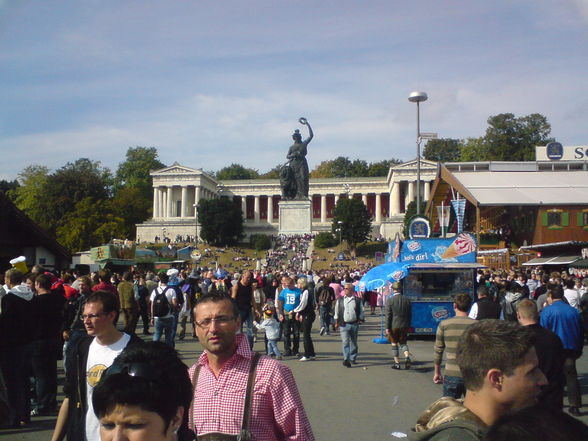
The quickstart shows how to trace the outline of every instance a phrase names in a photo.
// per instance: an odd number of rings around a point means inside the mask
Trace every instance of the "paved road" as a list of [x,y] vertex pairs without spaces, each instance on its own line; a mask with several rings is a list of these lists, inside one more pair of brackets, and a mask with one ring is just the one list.
[[[315,361],[300,362],[295,359],[288,359],[283,362],[292,368],[317,440],[334,441],[378,441],[395,440],[391,432],[407,432],[422,411],[441,394],[441,386],[432,383],[432,351],[433,341],[429,339],[410,340],[409,346],[416,359],[410,371],[397,371],[390,368],[390,358],[389,345],[372,344],[372,337],[379,335],[379,317],[370,317],[360,330],[358,364],[349,369],[342,365],[339,335],[321,336],[314,334],[315,347],[318,356]],[[44,441],[50,439],[55,417],[36,417],[28,428],[21,430],[0,430],[0,440],[21,441]],[[177,347],[187,364],[192,364],[202,349],[196,340],[190,339],[178,342]],[[584,354],[577,365],[583,392],[583,403],[588,404],[588,354]],[[588,406],[582,409],[584,415],[580,419],[588,424]],[[256,343],[255,350],[263,351],[263,341]]]

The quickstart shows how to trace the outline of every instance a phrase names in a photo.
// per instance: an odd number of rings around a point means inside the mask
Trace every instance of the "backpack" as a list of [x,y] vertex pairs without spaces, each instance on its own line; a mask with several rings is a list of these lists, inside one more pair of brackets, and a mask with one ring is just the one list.
[[160,288],[157,288],[153,302],[152,308],[154,317],[164,317],[170,314],[170,305],[165,294],[167,287],[164,291]]

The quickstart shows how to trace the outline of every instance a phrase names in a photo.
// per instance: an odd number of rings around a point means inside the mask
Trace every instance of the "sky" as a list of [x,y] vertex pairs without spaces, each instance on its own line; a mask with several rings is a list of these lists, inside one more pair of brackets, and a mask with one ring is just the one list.
[[394,158],[408,160],[416,158],[416,105],[406,99],[412,91],[425,91],[430,98],[420,106],[421,131],[438,133],[438,137],[463,139],[484,135],[489,116],[507,112],[522,116],[537,112],[546,116],[552,127],[551,136],[564,145],[588,145],[588,0],[415,0],[60,0],[0,0],[0,179],[15,179],[27,165],[40,164],[54,170],[85,156],[115,171],[130,146],[157,147],[161,161],[214,172],[234,162],[264,172],[283,162],[295,128],[307,133],[297,118],[305,116],[315,132],[307,157],[311,170],[322,161],[341,156],[373,162]]

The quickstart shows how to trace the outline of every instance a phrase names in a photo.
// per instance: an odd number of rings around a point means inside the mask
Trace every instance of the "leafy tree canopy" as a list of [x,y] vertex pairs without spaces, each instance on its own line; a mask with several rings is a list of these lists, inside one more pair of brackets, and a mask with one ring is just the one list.
[[123,187],[130,187],[139,189],[143,197],[150,199],[152,190],[152,179],[149,172],[166,167],[158,158],[158,153],[156,147],[143,147],[137,146],[128,148],[125,161],[120,163],[115,175],[115,187],[116,191]]
[[117,191],[111,202],[112,209],[112,213],[123,220],[123,235],[119,237],[134,239],[136,235],[136,225],[144,221],[149,218],[152,207],[152,202],[151,197],[146,197],[140,188],[136,187],[127,187],[125,186]]
[[[551,127],[546,117],[540,114],[532,114],[521,117],[516,117],[510,112],[488,117],[488,127],[484,136],[479,140],[475,138],[467,142],[461,160],[475,160],[512,161],[526,161],[535,159],[535,146],[546,144],[554,140],[550,137]],[[475,151],[477,156],[473,154]]]
[[439,162],[455,162],[460,161],[461,155],[461,147],[463,143],[461,140],[446,138],[444,139],[432,139],[427,142],[423,151],[423,157],[428,160]]
[[72,253],[81,250],[86,250],[94,246],[108,243],[111,239],[125,237],[124,220],[120,217],[114,215],[112,211],[111,202],[107,200],[96,200],[90,197],[85,197],[77,203],[76,203],[72,210],[66,213],[63,218],[61,224],[57,228],[57,240]]
[[216,178],[220,180],[241,180],[254,179],[258,178],[259,174],[258,170],[247,168],[239,164],[234,163],[229,166],[223,168],[216,173]]
[[310,177],[315,178],[331,178],[354,177],[379,176],[386,176],[390,165],[401,163],[398,159],[386,160],[368,164],[365,160],[356,159],[352,161],[349,158],[340,156],[333,160],[326,160],[322,162],[314,169],[310,172]]
[[282,163],[274,167],[267,172],[259,175],[260,180],[261,179],[279,179],[280,175],[280,171],[282,167]]
[[362,200],[351,198],[340,198],[334,210],[333,214],[332,233],[338,236],[339,232],[336,230],[341,227],[341,238],[349,244],[352,254],[354,254],[358,243],[364,242],[369,238],[371,230],[371,219],[367,208]]
[[62,226],[64,216],[68,213],[75,211],[76,204],[86,198],[90,198],[95,201],[109,200],[112,181],[110,170],[101,166],[99,161],[93,161],[86,158],[81,158],[72,163],[68,163],[54,173],[48,176],[45,185],[45,192],[46,197],[41,204],[49,223],[49,230],[55,232],[58,226]]
[[7,194],[12,191],[13,192],[18,188],[20,184],[19,184],[17,180],[16,179],[12,181],[2,180],[0,180],[0,192],[6,193]]
[[201,226],[200,236],[205,241],[209,243],[222,246],[235,244],[240,240],[243,234],[243,217],[241,207],[228,198],[222,196],[221,198],[207,200],[201,199],[198,204],[198,221]]
[[46,197],[46,185],[49,174],[49,167],[38,165],[29,165],[19,173],[17,178],[20,185],[15,189],[10,191],[9,196],[15,200],[17,207],[27,214],[31,219],[43,227],[47,228],[50,222],[45,215],[42,204]]

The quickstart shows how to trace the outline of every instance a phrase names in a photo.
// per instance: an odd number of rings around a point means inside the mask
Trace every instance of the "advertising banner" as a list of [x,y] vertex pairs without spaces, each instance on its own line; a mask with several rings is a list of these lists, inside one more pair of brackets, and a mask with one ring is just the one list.
[[476,255],[477,245],[474,235],[467,233],[462,233],[457,236],[452,238],[437,238],[405,241],[402,246],[401,257],[401,262],[406,263],[441,263],[445,262],[476,263]]

